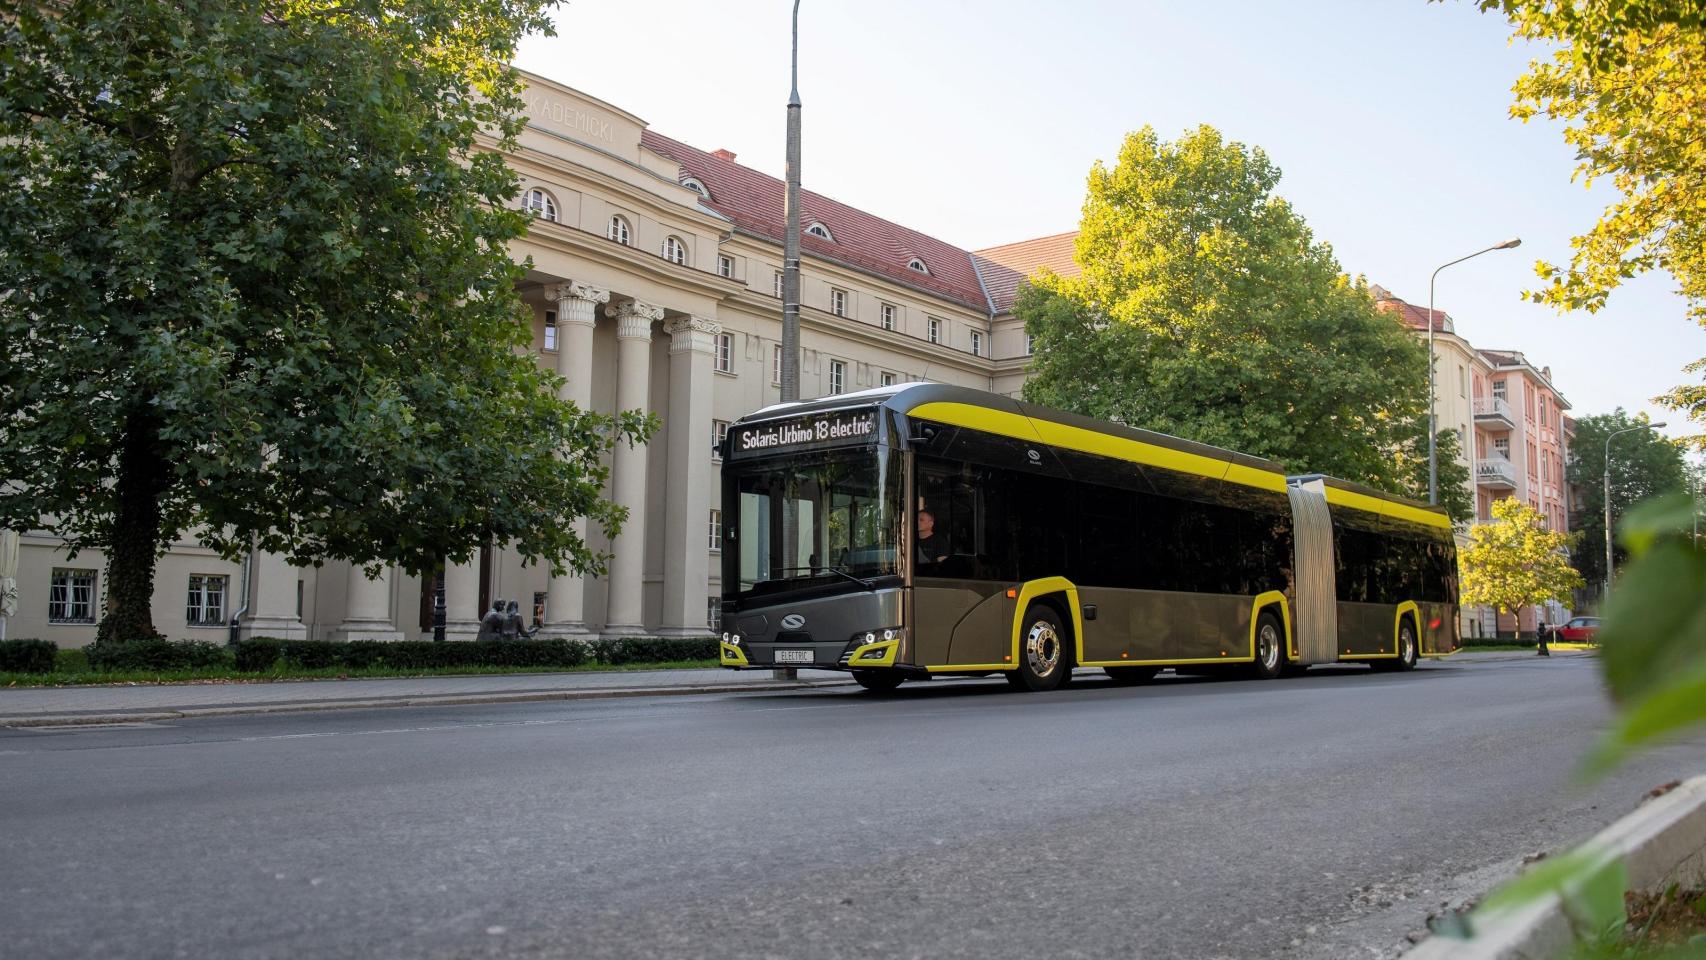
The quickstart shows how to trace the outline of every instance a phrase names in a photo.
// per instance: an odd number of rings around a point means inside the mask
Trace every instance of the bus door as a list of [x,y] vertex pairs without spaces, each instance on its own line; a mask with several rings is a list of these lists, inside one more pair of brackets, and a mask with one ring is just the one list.
[[939,464],[920,458],[916,469],[912,560],[914,576],[914,614],[917,624],[916,647],[919,665],[999,665],[1010,652],[1011,602],[1004,596],[1005,583],[995,580],[990,557],[990,469],[972,464]]

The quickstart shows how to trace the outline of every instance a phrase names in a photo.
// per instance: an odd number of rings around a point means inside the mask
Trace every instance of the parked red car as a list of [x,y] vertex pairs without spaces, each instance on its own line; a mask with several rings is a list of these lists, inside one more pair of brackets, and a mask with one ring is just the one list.
[[1594,643],[1600,624],[1599,617],[1578,616],[1563,624],[1551,628],[1551,642]]

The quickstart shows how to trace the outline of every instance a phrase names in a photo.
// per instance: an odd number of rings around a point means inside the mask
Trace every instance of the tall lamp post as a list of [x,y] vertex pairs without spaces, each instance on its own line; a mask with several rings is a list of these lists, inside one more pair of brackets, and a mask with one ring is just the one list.
[[[780,397],[781,402],[797,402],[800,397],[799,369],[800,351],[799,311],[800,307],[800,253],[801,219],[799,199],[801,175],[801,103],[798,91],[798,0],[793,5],[790,81],[790,94],[787,106],[784,213],[785,219],[782,289],[783,305],[781,344]],[[783,512],[784,565],[797,563],[798,517],[791,502]],[[796,668],[773,668],[774,678],[792,680],[797,678]]]
[[1492,251],[1517,248],[1521,243],[1520,238],[1514,237],[1503,242],[1449,262],[1435,269],[1430,277],[1428,313],[1427,317],[1428,331],[1427,342],[1429,358],[1428,375],[1428,392],[1429,406],[1428,429],[1429,502],[1433,506],[1438,504],[1437,477],[1435,366],[1434,342],[1435,338],[1435,282],[1439,273],[1449,267]]
[[1610,479],[1610,447],[1612,439],[1622,434],[1643,430],[1656,429],[1666,426],[1665,421],[1656,423],[1645,423],[1615,431],[1607,436],[1604,447],[1603,474],[1603,484],[1605,539],[1605,580],[1604,601],[1609,601],[1612,584],[1613,552]]

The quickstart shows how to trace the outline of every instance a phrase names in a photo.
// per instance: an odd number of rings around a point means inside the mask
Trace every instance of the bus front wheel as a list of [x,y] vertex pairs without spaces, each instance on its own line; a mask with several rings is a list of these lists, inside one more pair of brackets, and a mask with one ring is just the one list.
[[1071,669],[1069,644],[1058,615],[1052,608],[1041,604],[1033,604],[1026,612],[1021,633],[1016,685],[1032,691],[1045,691],[1054,689],[1065,683]]
[[851,670],[854,681],[864,689],[877,692],[887,692],[896,689],[905,679],[903,675],[891,670]]

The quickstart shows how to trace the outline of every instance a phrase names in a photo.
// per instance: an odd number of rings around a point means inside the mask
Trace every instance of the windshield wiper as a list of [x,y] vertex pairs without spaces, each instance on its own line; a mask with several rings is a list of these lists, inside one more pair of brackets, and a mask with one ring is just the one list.
[[794,566],[777,568],[779,572],[784,573],[803,570],[810,571],[814,574],[821,571],[836,574],[860,586],[865,590],[874,592],[874,583],[861,578],[834,567],[821,566],[817,567],[805,566]]

